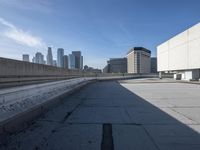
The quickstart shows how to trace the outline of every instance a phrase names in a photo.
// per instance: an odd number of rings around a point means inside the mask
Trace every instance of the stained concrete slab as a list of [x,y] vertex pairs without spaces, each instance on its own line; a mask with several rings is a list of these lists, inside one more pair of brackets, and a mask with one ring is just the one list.
[[157,145],[152,140],[141,125],[114,125],[113,128],[113,132],[114,142],[115,150],[123,150],[123,149],[127,150],[131,149],[136,150],[157,150]]
[[88,98],[83,102],[83,106],[88,107],[117,107],[120,106],[116,104],[113,99],[101,98],[103,99],[97,98]]
[[27,129],[16,134],[11,136],[10,138],[5,139],[5,141],[3,141],[3,143],[0,147],[1,150],[11,150],[15,149],[18,150],[22,150],[33,149],[31,150],[39,149],[43,144],[51,135],[60,125],[58,122],[51,122],[37,121],[37,122],[33,124],[28,128]]
[[200,138],[199,134],[195,132],[190,128],[187,127],[187,126],[179,124],[180,125],[166,125],[162,124],[164,125],[144,125],[144,126],[155,142],[159,149],[166,150],[199,150],[200,148]]
[[192,120],[199,123],[198,124],[200,123],[200,107],[187,107],[183,108],[173,108],[173,110],[181,114],[186,117],[191,119]]
[[49,112],[48,110],[48,113],[43,114],[42,117],[39,118],[39,120],[44,121],[49,120],[54,121],[61,122],[66,115],[74,110],[77,106],[78,105],[81,103],[82,103],[83,99],[80,97],[81,98],[76,98],[70,97],[67,101],[63,102],[62,103],[60,106],[55,107],[55,108],[50,110]]
[[107,123],[127,123],[129,122],[129,118],[126,113],[124,109],[123,108],[119,108],[111,107],[110,108],[106,107],[80,107],[78,111],[74,112],[69,118],[67,121],[69,123],[98,123],[96,124],[102,123],[100,124]]
[[71,125],[63,126],[56,130],[54,132],[51,136],[47,138],[45,142],[40,148],[40,149],[51,150],[67,150],[65,149],[74,150],[100,150],[101,140],[101,136],[102,126],[100,125],[90,125],[88,124],[82,125],[78,124],[80,125]]
[[[126,108],[129,115],[131,119],[131,123],[144,124],[178,124],[181,122],[187,124],[197,124],[197,122],[193,121],[193,120],[186,117],[168,108],[157,109],[153,108],[147,108],[145,109],[141,107],[139,108]],[[159,113],[162,112],[168,112],[166,113]]]

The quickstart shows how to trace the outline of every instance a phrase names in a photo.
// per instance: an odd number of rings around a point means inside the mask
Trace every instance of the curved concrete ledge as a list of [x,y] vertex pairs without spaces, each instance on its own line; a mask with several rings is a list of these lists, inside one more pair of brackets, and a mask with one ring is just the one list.
[[0,141],[1,141],[6,137],[5,135],[16,132],[17,131],[24,128],[29,125],[32,121],[33,120],[48,110],[56,105],[61,103],[62,102],[62,98],[68,95],[89,83],[96,81],[92,78],[77,78],[79,79],[74,79],[49,83],[42,84],[38,85],[26,86],[18,88],[7,89],[3,90],[0,91]]

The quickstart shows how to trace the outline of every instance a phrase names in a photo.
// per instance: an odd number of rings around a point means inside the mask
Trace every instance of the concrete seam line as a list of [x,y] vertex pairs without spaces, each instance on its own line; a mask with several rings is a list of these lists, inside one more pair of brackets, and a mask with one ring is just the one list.
[[154,139],[150,134],[146,128],[142,125],[141,126],[144,130],[147,135],[150,139],[153,144],[157,150],[160,150],[160,148],[157,144]]

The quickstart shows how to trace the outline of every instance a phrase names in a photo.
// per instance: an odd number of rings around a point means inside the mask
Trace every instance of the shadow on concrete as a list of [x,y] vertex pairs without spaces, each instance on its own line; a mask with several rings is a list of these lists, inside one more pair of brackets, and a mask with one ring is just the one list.
[[[94,109],[90,108],[82,108],[76,113],[72,115],[69,122],[73,123],[108,123],[112,124],[114,146],[116,150],[117,149],[149,149],[180,150],[195,150],[200,149],[200,134],[190,127],[199,128],[198,123],[190,119],[171,110],[169,106],[164,106],[164,111],[148,102],[148,101],[130,91],[116,82],[103,82],[94,84],[89,87],[87,87],[86,91],[91,92],[91,89],[96,92],[91,93],[87,93],[88,95],[87,99],[94,99],[85,103],[85,107],[94,107]],[[77,120],[72,117],[77,117],[77,115],[83,117]],[[84,109],[89,110],[86,114]],[[181,120],[180,121],[173,117],[174,116]],[[97,99],[100,98],[100,100],[96,100],[95,104],[95,99]],[[91,115],[87,114],[89,111]]]
[[[131,149],[146,150],[200,150],[200,134],[192,129],[191,127],[199,127],[197,123],[174,112],[173,111],[171,116],[159,108],[154,106],[146,100],[120,85],[118,82],[109,81],[107,82],[100,82],[94,83],[86,87],[79,92],[68,97],[62,105],[62,106],[69,105],[69,101],[79,97],[80,98],[84,97],[84,99],[74,111],[62,123],[63,117],[55,123],[59,124],[66,124],[60,129],[56,129],[56,132],[50,133],[43,133],[42,138],[46,138],[45,144],[44,141],[41,148],[37,143],[38,148],[45,149],[59,149],[65,149],[69,148],[74,150],[97,149],[105,150],[105,148],[111,147],[116,150],[127,150]],[[27,134],[33,135],[29,137],[39,140],[41,135],[39,134],[24,133],[20,134],[21,149],[27,149],[23,145],[28,145],[34,147],[35,142],[28,139]],[[94,129],[93,134],[97,131],[98,126],[102,126],[102,133],[105,129],[105,133],[97,134],[105,137],[99,138],[105,142],[98,141],[96,147],[91,147],[87,145],[95,142],[93,136],[89,136],[90,132],[88,131]],[[85,144],[83,140],[81,144],[77,149],[79,143],[71,141],[79,141],[87,138],[92,138],[86,140]],[[48,120],[50,124],[53,117],[48,118],[49,114],[42,118]],[[64,114],[55,111],[58,115],[53,114],[53,115],[66,117]],[[47,130],[47,125],[45,124],[42,130]],[[174,118],[173,116],[179,117],[182,122]],[[165,110],[170,112],[170,108],[166,106]],[[107,136],[112,143],[106,142]],[[102,142],[104,146],[97,145]],[[28,140],[31,143],[23,143]],[[41,126],[38,132],[41,132]],[[82,130],[83,128],[87,128],[87,130]],[[37,130],[33,130],[33,132],[37,132]],[[64,128],[70,128],[67,130]]]
[[[155,106],[148,102],[144,99],[120,85],[115,86],[119,86],[120,90],[122,93],[126,93],[127,97],[128,95],[130,96],[130,100],[134,103],[135,106],[129,108],[125,108],[129,115],[131,120],[131,123],[135,123],[141,125],[145,131],[146,133],[152,141],[157,149],[178,149],[182,150],[187,149],[187,150],[200,149],[200,134],[188,126],[198,126],[196,122],[194,122],[183,116],[178,116],[181,115],[177,113],[172,111],[171,115],[167,114],[171,112],[170,107],[166,106],[165,106],[164,110],[166,110],[168,113],[165,112],[159,108]],[[173,117],[174,116],[175,116],[181,120],[183,122],[181,122]],[[126,100],[129,101],[129,98]]]

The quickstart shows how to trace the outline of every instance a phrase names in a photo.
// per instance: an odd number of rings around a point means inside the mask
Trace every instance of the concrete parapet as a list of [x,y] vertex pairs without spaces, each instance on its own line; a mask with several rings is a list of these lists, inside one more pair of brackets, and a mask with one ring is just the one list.
[[37,64],[23,61],[16,60],[4,58],[0,58],[0,70],[1,68],[0,75],[1,77],[13,76],[57,76],[74,75],[80,75],[82,72],[78,70],[70,70],[53,66],[45,65],[41,64]]
[[121,78],[121,79],[134,77],[132,78],[147,77],[158,77],[158,75],[156,74],[137,74],[117,73],[109,73],[105,74],[90,72],[86,72],[79,70],[73,70],[67,69],[51,66],[46,65],[38,64],[22,61],[9,59],[0,57],[0,88],[11,87],[25,85],[48,82],[53,81],[63,80],[82,77],[95,77],[103,79],[112,79],[116,78],[117,79]]
[[74,70],[66,69],[48,65],[38,64],[22,61],[4,58],[0,58],[0,88],[5,87],[15,86],[22,85],[37,83],[47,82],[51,81],[68,79],[87,76],[87,77],[91,76],[95,76],[95,74],[90,72],[83,72],[80,70]]

